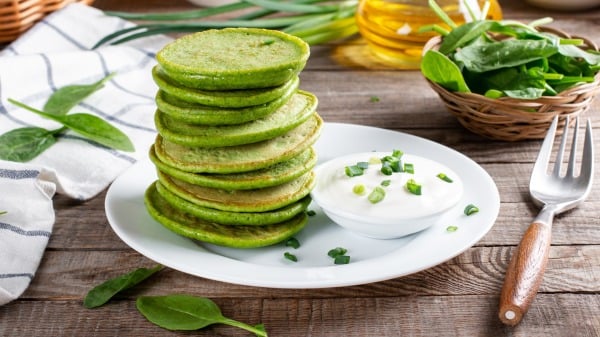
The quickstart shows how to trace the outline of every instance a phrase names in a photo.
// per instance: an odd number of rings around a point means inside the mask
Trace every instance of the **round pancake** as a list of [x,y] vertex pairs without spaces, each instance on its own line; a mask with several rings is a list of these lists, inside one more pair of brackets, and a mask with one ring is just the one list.
[[153,147],[151,147],[149,157],[158,169],[168,175],[192,184],[208,187],[230,190],[256,189],[278,185],[288,182],[304,174],[315,167],[317,160],[317,155],[313,148],[311,147],[292,159],[258,170],[246,172],[227,174],[207,174],[193,173],[182,171],[167,165],[160,161],[156,155]]
[[186,146],[213,147],[231,146],[258,142],[279,136],[291,130],[307,120],[316,111],[317,99],[313,94],[303,91],[298,91],[287,103],[273,113],[260,119],[242,124],[234,125],[210,126],[185,123],[172,118],[158,110],[155,114],[155,124],[158,131],[164,139],[174,143]]
[[299,232],[307,224],[308,216],[303,211],[290,220],[277,224],[261,226],[236,226],[224,225],[200,219],[190,214],[182,212],[173,207],[163,198],[158,193],[153,182],[146,191],[144,202],[151,217],[168,229],[180,235],[197,240],[223,246],[238,248],[256,248],[275,244],[283,241]]
[[235,173],[258,170],[295,157],[310,147],[318,138],[322,124],[322,120],[316,112],[307,121],[283,135],[267,140],[255,143],[234,146],[209,148],[199,147],[187,147],[170,142],[158,135],[154,145],[156,155],[163,163],[183,171],[199,173]]
[[193,124],[214,125],[229,125],[240,124],[255,120],[266,116],[272,113],[281,107],[291,98],[295,91],[290,90],[274,100],[263,104],[242,108],[225,108],[201,105],[180,100],[159,89],[156,96],[155,100],[158,110],[168,115],[174,119]]
[[280,85],[299,73],[304,68],[310,53],[310,49],[307,43],[300,38],[275,30],[252,28],[227,28],[207,30],[181,37],[168,44],[157,53],[156,59],[169,77],[185,86],[210,90],[225,90],[259,88],[264,88]]
[[224,211],[206,207],[199,206],[185,200],[172,193],[159,182],[157,180],[156,187],[159,194],[173,207],[181,211],[195,216],[203,220],[215,222],[226,225],[269,225],[278,223],[289,220],[298,214],[305,211],[311,201],[310,195],[298,201],[281,208],[272,211],[264,212],[234,212]]
[[159,88],[175,98],[184,101],[208,106],[230,108],[241,108],[265,104],[283,96],[289,96],[298,89],[299,84],[299,80],[298,76],[294,76],[287,81],[279,85],[273,87],[257,89],[218,91],[210,91],[184,87],[174,82],[163,72],[159,66],[155,66],[152,70],[153,79]]
[[296,179],[284,184],[260,189],[246,190],[235,190],[231,191],[211,188],[191,184],[166,175],[158,170],[158,179],[163,186],[174,194],[198,206],[207,207],[225,211],[238,212],[263,212],[275,210],[284,207],[301,199],[308,195],[315,185],[315,174],[311,171]]

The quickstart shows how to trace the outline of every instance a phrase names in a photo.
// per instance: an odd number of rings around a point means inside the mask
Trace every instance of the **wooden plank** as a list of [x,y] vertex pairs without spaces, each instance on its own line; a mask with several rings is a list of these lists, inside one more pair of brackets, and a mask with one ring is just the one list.
[[[474,295],[470,296],[438,296],[362,297],[356,293],[355,298],[334,298],[330,299],[308,298],[303,299],[274,297],[260,298],[220,298],[215,300],[226,316],[251,324],[264,323],[269,335],[278,337],[317,336],[375,337],[386,336],[475,336],[505,336],[524,337],[553,336],[594,337],[600,335],[600,294],[559,294],[553,295],[539,294],[521,324],[514,328],[503,326],[497,318],[497,296]],[[133,300],[121,300],[93,310],[86,309],[77,301],[35,301],[19,300],[0,308],[1,320],[12,324],[0,324],[0,336],[29,336],[190,336],[185,332],[170,332],[153,325],[147,321],[137,311]],[[193,336],[250,336],[246,331],[220,325],[215,325],[205,329],[193,332]]]
[[[469,249],[464,253],[436,267],[414,274],[386,281],[358,286],[321,289],[273,289],[229,284],[192,276],[167,268],[132,292],[128,292],[125,296],[129,297],[140,294],[161,294],[181,292],[199,294],[208,294],[212,297],[283,297],[303,298],[355,297],[358,293],[362,297],[414,296],[423,295],[490,295],[499,294],[507,265],[514,247],[479,247]],[[41,266],[29,288],[23,296],[24,299],[66,299],[73,300],[82,299],[91,288],[109,278],[117,276],[137,268],[153,266],[155,263],[132,251],[51,251],[45,253]],[[540,292],[600,292],[600,245],[588,245],[584,246],[552,246],[548,268]],[[419,257],[407,256],[408,260]]]

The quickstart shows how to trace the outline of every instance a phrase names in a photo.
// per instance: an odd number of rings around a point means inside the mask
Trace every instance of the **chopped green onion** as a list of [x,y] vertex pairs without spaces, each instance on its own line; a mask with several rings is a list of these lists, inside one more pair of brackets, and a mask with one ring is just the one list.
[[[390,175],[394,172],[402,172],[402,167],[400,159],[398,157],[390,156],[386,156],[382,158],[381,157],[382,167],[382,173],[387,174],[385,175]],[[390,171],[386,168],[384,173],[384,167],[388,167],[393,171],[389,174],[385,173]]]
[[385,190],[382,188],[378,186],[374,188],[373,191],[369,194],[368,199],[372,204],[375,204],[383,200],[385,196]]
[[315,216],[316,214],[317,213],[313,210],[307,210],[306,212],[307,216]]
[[347,166],[345,167],[345,171],[346,175],[350,177],[359,176],[363,175],[364,171],[364,170],[356,165],[351,165],[353,166]]
[[346,255],[338,255],[340,256],[336,256],[334,260],[334,264],[338,265],[341,264],[348,264],[350,261],[350,256]]
[[388,175],[388,176],[393,174],[393,170],[389,163],[384,161],[381,169],[381,173],[385,174],[383,175]]
[[6,214],[8,212],[6,211],[0,211],[0,215]]
[[446,182],[451,183],[453,182],[453,180],[447,176],[447,175],[443,173],[439,173],[438,175],[437,173],[437,177],[442,180]]
[[465,207],[464,212],[465,215],[469,216],[475,213],[479,212],[479,208],[476,206],[472,204],[470,204]]
[[421,185],[417,183],[416,182],[414,179],[409,179],[406,184],[406,187],[409,192],[416,195],[421,195]]
[[295,248],[293,249],[298,249],[300,247],[300,243],[299,242],[296,238],[292,237],[293,238],[290,238],[286,241],[285,246]]
[[386,187],[390,185],[391,184],[391,180],[383,180],[380,185]]
[[331,258],[336,258],[337,256],[341,256],[346,254],[348,250],[342,247],[337,247],[328,251],[328,256],[333,257]]
[[297,257],[295,255],[288,252],[285,252],[284,255],[285,258],[291,261],[296,262],[298,261]]
[[364,170],[368,169],[369,165],[369,163],[367,162],[357,162],[356,166],[357,166]]
[[370,98],[370,102],[378,102],[380,101],[379,97],[375,96],[371,96]]
[[397,159],[401,158],[404,153],[403,152],[403,151],[395,149],[394,151],[393,149],[392,156],[397,158],[399,158]]
[[414,174],[414,165],[411,163],[405,163],[404,166],[404,172],[411,173],[409,174]]
[[369,159],[369,163],[372,164],[379,164],[381,163],[381,159],[377,157],[372,157]]
[[353,187],[353,193],[357,194],[358,195],[364,195],[366,193],[366,189],[365,185],[361,184],[358,184]]
[[446,229],[447,232],[456,232],[458,229],[458,227],[456,226],[448,226]]

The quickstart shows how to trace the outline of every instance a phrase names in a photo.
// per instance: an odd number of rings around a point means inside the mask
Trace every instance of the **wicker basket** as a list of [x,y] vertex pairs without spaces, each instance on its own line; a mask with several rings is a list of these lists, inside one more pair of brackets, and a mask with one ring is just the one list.
[[90,5],[94,0],[0,0],[0,43],[6,43],[14,40],[30,27],[49,13],[61,8],[68,4],[78,2]]
[[[518,99],[507,97],[492,99],[479,94],[451,92],[437,84],[428,80],[429,84],[444,102],[447,108],[459,121],[464,127],[473,132],[488,138],[507,141],[514,141],[530,139],[543,139],[555,115],[559,115],[560,124],[564,124],[565,116],[575,117],[588,109],[594,97],[600,90],[600,73],[597,73],[594,82],[581,84],[561,92],[556,96],[543,96],[537,99]],[[546,27],[540,27],[541,31],[550,32],[562,37],[583,39],[587,49],[598,50],[598,46],[588,39],[569,35],[561,31]],[[424,46],[424,51],[439,48],[441,37],[434,37]]]

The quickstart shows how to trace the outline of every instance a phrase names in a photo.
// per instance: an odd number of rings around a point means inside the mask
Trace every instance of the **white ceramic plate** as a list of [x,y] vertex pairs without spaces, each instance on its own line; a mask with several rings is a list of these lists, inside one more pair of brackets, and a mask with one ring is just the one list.
[[[314,203],[309,207],[318,213],[310,218],[306,228],[295,237],[301,242],[300,248],[294,249],[283,244],[257,249],[232,249],[194,241],[171,232],[152,219],[146,211],[143,201],[144,190],[156,179],[155,170],[149,159],[136,164],[115,180],[107,194],[105,203],[107,218],[116,234],[129,246],[152,260],[177,270],[200,277],[237,284],[278,288],[321,288],[354,285],[380,281],[407,275],[435,266],[456,256],[476,243],[491,229],[497,217],[500,203],[497,187],[487,172],[469,158],[440,144],[418,137],[398,132],[376,128],[348,124],[326,123],[316,147],[321,162],[343,154],[366,151],[388,151],[396,149],[442,162],[460,175],[464,183],[465,190],[462,200],[454,207],[440,217],[436,224],[423,231],[400,239],[382,240],[367,238],[343,229],[328,219]],[[338,246],[346,248],[351,258],[350,264],[336,266],[326,252]],[[464,206],[472,203],[479,207],[480,212],[470,216],[463,215]],[[297,256],[298,262],[294,263],[282,257],[287,250]],[[445,229],[450,225],[459,227],[457,231],[451,233]]]

